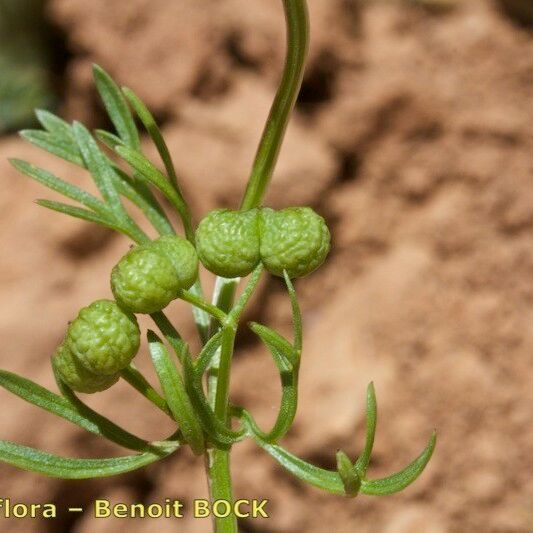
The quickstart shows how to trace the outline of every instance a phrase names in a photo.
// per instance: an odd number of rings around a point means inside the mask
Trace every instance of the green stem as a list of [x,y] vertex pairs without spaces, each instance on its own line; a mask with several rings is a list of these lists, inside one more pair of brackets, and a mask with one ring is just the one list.
[[258,207],[261,203],[276,164],[289,120],[302,84],[303,76],[309,41],[309,24],[306,0],[283,0],[287,26],[287,53],[285,66],[281,82],[268,118],[254,162],[251,175],[241,206],[243,210]]
[[189,291],[183,290],[179,293],[178,297],[183,300],[191,304],[195,307],[207,313],[212,316],[222,324],[224,323],[227,318],[227,314],[216,306],[206,301],[201,297]]
[[[221,499],[226,501],[233,502],[233,495],[231,479],[230,462],[230,455],[229,451],[213,448],[207,450],[206,457],[206,469],[208,480],[210,497],[212,502]],[[237,533],[238,529],[236,517],[231,514],[225,518],[214,518],[215,533]]]
[[[309,25],[306,0],[283,0],[287,29],[287,56],[283,76],[266,124],[253,166],[251,176],[241,206],[243,210],[254,208],[261,204],[280,152],[289,119],[301,87],[309,40]],[[222,343],[219,357],[215,357],[208,381],[208,396],[214,405],[215,414],[221,422],[228,423],[230,370],[234,347],[236,328],[235,323],[229,323],[224,327]],[[206,465],[211,501],[222,499],[233,502],[230,466],[230,451],[213,448],[206,452]],[[225,280],[218,278],[216,288],[216,305],[226,313],[230,313],[231,305],[234,299],[234,293],[238,280]],[[237,522],[235,516],[230,514],[227,518],[215,518],[215,533],[237,533]],[[258,279],[261,272],[257,272]]]

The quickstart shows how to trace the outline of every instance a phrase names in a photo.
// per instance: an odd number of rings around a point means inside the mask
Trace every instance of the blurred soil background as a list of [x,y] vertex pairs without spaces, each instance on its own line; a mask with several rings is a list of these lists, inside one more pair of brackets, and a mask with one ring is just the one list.
[[[422,450],[434,426],[440,432],[436,453],[425,474],[404,493],[392,497],[345,500],[303,487],[249,442],[235,447],[233,470],[237,498],[270,498],[270,519],[241,521],[243,532],[430,533],[460,532],[520,533],[533,531],[533,43],[530,0],[404,1],[309,0],[313,33],[308,73],[266,203],[273,206],[312,204],[330,222],[335,243],[327,265],[298,283],[304,314],[305,336],[299,416],[285,446],[321,466],[332,467],[338,447],[357,455],[363,446],[365,387],[373,379],[377,390],[380,416],[371,477],[382,477],[402,467]],[[129,245],[125,238],[37,207],[32,200],[53,195],[11,169],[7,157],[24,158],[84,185],[88,176],[23,143],[13,131],[32,122],[29,108],[52,106],[65,118],[85,121],[90,127],[108,127],[90,77],[93,61],[139,93],[159,119],[197,218],[215,206],[237,206],[281,70],[285,44],[281,2],[269,0],[48,0],[0,0],[0,130],[0,246],[0,366],[55,389],[48,360],[78,309],[95,299],[110,296],[109,271]],[[97,496],[117,502],[153,502],[175,497],[188,502],[207,495],[202,464],[185,451],[161,463],[132,474],[100,481],[62,482],[0,466],[0,496],[18,502],[88,506]],[[121,451],[1,391],[0,437],[73,457],[113,456]],[[234,401],[250,407],[264,426],[274,420],[280,389],[270,357],[245,330],[239,339],[232,384]],[[90,514],[62,514],[57,521],[1,520],[0,530],[14,532],[94,532],[211,531],[208,520],[95,520]],[[122,383],[89,399],[89,403],[145,438],[160,439],[172,431],[169,423]],[[265,322],[290,335],[290,308],[280,280],[269,279],[246,318]],[[169,311],[188,338],[195,333],[184,307],[176,302]],[[9,5],[26,10],[6,24]],[[152,376],[144,347],[138,365]]]

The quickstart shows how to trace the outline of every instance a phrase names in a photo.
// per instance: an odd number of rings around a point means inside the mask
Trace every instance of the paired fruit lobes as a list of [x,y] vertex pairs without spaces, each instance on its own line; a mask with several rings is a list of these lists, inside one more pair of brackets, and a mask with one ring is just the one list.
[[286,270],[290,278],[302,277],[316,270],[325,261],[330,249],[330,233],[324,220],[315,211],[308,207],[293,207],[278,211],[268,208],[262,210],[260,233],[261,237],[260,250],[262,260],[266,269],[271,273],[278,276],[283,276],[283,271]]
[[132,312],[149,314],[162,310],[172,301],[176,298],[180,290],[191,288],[198,276],[198,259],[195,248],[186,240],[178,236],[164,236],[146,245],[136,247],[126,254],[113,269],[111,276],[111,287],[115,298],[119,305]]
[[268,208],[254,209],[247,211],[216,210],[208,214],[199,225],[196,235],[196,242],[199,258],[207,269],[217,275],[225,277],[240,277],[248,275],[262,261],[266,269],[274,275],[282,276],[285,269],[291,278],[302,277],[312,272],[323,263],[330,249],[330,234],[324,219],[309,207],[293,207],[278,211]]
[[246,276],[256,267],[260,260],[259,225],[259,209],[254,209],[243,212],[234,211],[226,209],[218,209],[208,214],[199,224],[196,234],[196,246],[200,260],[208,270],[219,276],[230,278]]
[[103,391],[109,388],[117,382],[119,378],[119,374],[111,375],[97,375],[90,372],[81,364],[73,354],[67,345],[63,343],[58,348],[52,358],[52,364],[55,370],[63,382],[75,391],[90,394]]

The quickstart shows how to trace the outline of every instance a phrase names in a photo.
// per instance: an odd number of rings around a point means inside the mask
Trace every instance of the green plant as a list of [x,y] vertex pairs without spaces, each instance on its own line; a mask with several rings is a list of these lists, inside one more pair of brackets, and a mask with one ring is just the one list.
[[[130,471],[163,459],[188,444],[196,455],[205,455],[211,499],[233,501],[229,464],[232,445],[249,437],[301,481],[332,493],[352,497],[358,494],[385,495],[403,490],[421,474],[432,455],[437,437],[433,434],[421,455],[402,471],[383,479],[374,480],[366,478],[376,430],[377,407],[373,384],[367,390],[367,434],[363,451],[354,462],[341,450],[337,455],[337,471],[319,468],[286,451],[279,443],[291,428],[297,409],[299,370],[302,352],[302,321],[292,278],[308,274],[322,263],[329,250],[329,232],[322,218],[308,208],[290,208],[277,212],[260,206],[275,165],[284,133],[301,84],[308,43],[308,20],[305,0],[283,0],[288,28],[288,54],[282,81],[268,119],[239,212],[218,210],[206,216],[195,235],[193,220],[183,197],[167,146],[149,110],[130,89],[120,89],[100,67],[93,68],[96,85],[117,132],[97,131],[94,136],[80,123],[69,124],[44,110],[36,114],[45,130],[21,132],[26,140],[90,172],[101,194],[100,199],[41,169],[22,161],[12,161],[18,170],[83,206],[39,199],[38,204],[59,212],[99,224],[126,235],[137,244],[117,265],[112,274],[113,293],[125,312],[112,302],[93,304],[83,311],[83,324],[73,323],[52,364],[61,396],[6,371],[0,372],[0,385],[24,399],[137,453],[114,459],[67,459],[6,441],[0,441],[0,460],[18,467],[51,476],[77,479],[108,476]],[[259,428],[250,412],[229,402],[230,373],[236,333],[244,310],[266,268],[283,277],[292,307],[294,334],[292,342],[263,324],[251,323],[250,328],[268,348],[279,371],[282,387],[280,411],[274,426],[266,432]],[[84,404],[73,391],[96,392],[114,384],[116,373],[176,422],[176,432],[165,440],[149,443],[125,431]],[[137,325],[130,312],[149,313],[162,335],[147,331],[150,353],[161,387],[161,395],[130,362],[138,349]],[[175,297],[190,303],[203,347],[196,358],[162,310]],[[198,277],[195,247],[208,268],[224,276],[251,274],[238,299],[236,295],[239,278],[217,277],[212,303],[205,298]],[[158,148],[166,172],[159,170],[143,153],[132,109]],[[130,216],[123,202],[124,198],[141,209],[161,238],[152,241]],[[153,189],[161,193],[180,216],[187,242],[177,236]],[[216,532],[234,532],[237,527],[235,515],[215,519]],[[128,174],[102,148],[97,139],[132,168]]]

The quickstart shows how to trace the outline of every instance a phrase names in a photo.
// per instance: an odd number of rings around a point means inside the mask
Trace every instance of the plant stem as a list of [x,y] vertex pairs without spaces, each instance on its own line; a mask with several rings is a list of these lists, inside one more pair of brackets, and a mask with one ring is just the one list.
[[309,41],[309,23],[306,0],[283,0],[287,29],[287,54],[283,76],[267,121],[254,162],[251,175],[241,206],[242,210],[258,207],[261,203],[276,164],[289,120],[302,84],[303,76]]
[[[243,210],[260,206],[277,161],[290,116],[295,104],[302,82],[309,41],[309,24],[306,0],[283,0],[287,29],[287,55],[282,79],[268,118],[253,166],[252,171],[241,206]],[[229,390],[231,362],[233,355],[236,331],[236,324],[227,324],[224,328],[222,343],[219,355],[215,357],[208,379],[208,396],[214,408],[215,414],[222,423],[229,424]],[[206,454],[206,467],[211,501],[222,499],[233,502],[230,466],[230,451],[211,447]],[[217,277],[215,300],[217,307],[226,313],[230,313],[238,280],[225,280]],[[215,533],[237,533],[237,522],[232,512],[227,518],[215,518]],[[257,271],[257,280],[261,272]]]
[[[213,448],[207,450],[206,457],[206,470],[208,478],[209,490],[211,502],[222,499],[226,501],[233,502],[233,496],[230,466],[230,451]],[[215,533],[236,533],[238,530],[236,517],[231,513],[227,518],[214,518]]]

